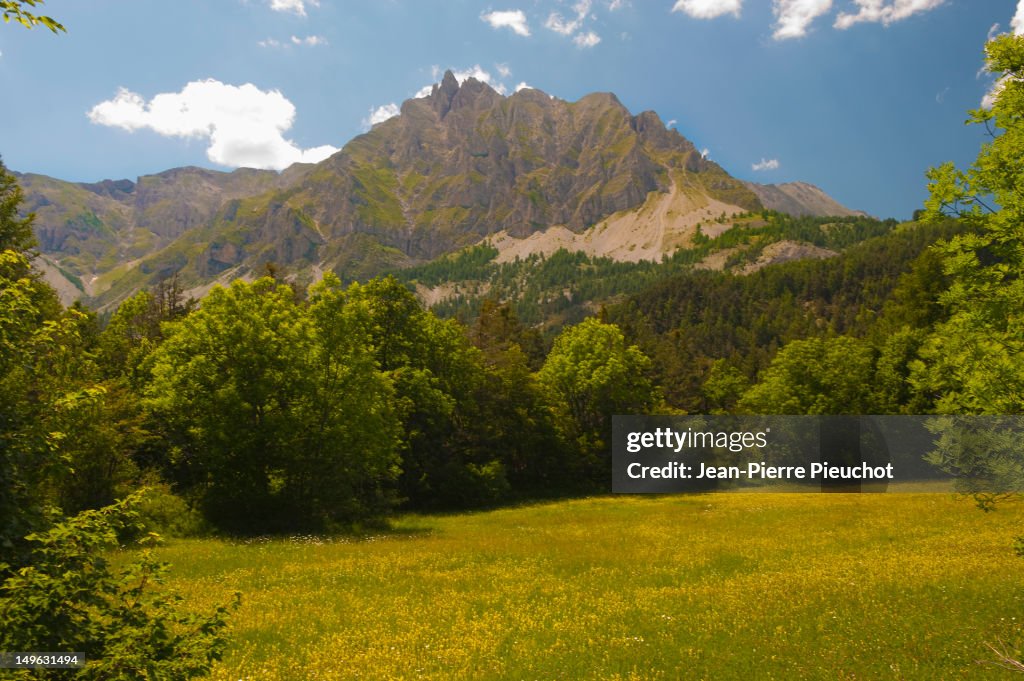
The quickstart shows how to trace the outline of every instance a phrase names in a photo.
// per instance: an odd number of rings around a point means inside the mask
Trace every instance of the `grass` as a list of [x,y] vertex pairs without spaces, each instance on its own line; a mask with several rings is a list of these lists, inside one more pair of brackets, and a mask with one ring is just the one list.
[[985,642],[1019,642],[1024,592],[1024,562],[1013,554],[1012,539],[1020,530],[1024,509],[1010,505],[988,515],[976,510],[970,500],[944,494],[819,495],[739,493],[672,497],[602,497],[472,514],[401,517],[389,533],[357,540],[308,537],[251,541],[181,540],[161,548],[161,557],[174,563],[172,584],[197,607],[208,608],[238,588],[244,603],[232,618],[234,644],[211,676],[216,679],[679,679],[819,679],[995,677],[1002,672],[976,662],[994,658]]

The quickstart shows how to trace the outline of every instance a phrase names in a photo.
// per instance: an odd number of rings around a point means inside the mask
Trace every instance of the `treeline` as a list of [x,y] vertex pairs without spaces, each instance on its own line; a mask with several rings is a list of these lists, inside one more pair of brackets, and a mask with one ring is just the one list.
[[[935,245],[967,229],[962,223],[947,221],[936,224],[908,223],[884,235],[859,242],[833,258],[782,263],[742,276],[710,271],[688,271],[663,280],[607,309],[607,319],[617,325],[654,360],[655,379],[670,406],[692,413],[734,411],[783,348],[794,341],[810,339],[826,341],[840,337],[862,340],[879,353],[898,336],[909,343],[941,319],[945,312],[938,299],[951,283]],[[836,408],[861,413],[886,413],[925,409],[928,405],[911,400],[904,389],[900,396],[874,403],[867,411],[859,410],[864,400]],[[844,371],[856,357],[834,356],[835,371]],[[764,413],[778,413],[774,404],[743,403]],[[912,354],[912,346],[902,350]]]
[[651,410],[658,402],[649,380],[650,362],[613,326],[593,319],[563,332],[549,353],[538,333],[519,322],[509,306],[489,301],[471,328],[425,311],[407,287],[391,277],[346,286],[331,274],[304,292],[271,277],[214,288],[200,303],[185,299],[175,279],[126,300],[102,329],[95,314],[78,306],[64,311],[52,304],[40,328],[61,331],[46,342],[47,355],[31,365],[32,380],[12,374],[10,403],[25,406],[20,419],[4,421],[8,439],[21,440],[32,427],[42,430],[65,465],[21,479],[18,487],[40,507],[50,503],[69,513],[106,506],[144,484],[156,489],[144,511],[161,526],[181,533],[208,528],[233,533],[324,531],[375,521],[393,509],[448,509],[478,507],[519,499],[605,489],[610,423],[607,414]]
[[732,218],[737,226],[711,239],[699,232],[690,247],[680,249],[660,261],[624,262],[561,249],[547,256],[536,254],[510,262],[496,263],[498,251],[487,243],[471,247],[420,266],[392,273],[400,281],[433,287],[443,283],[457,284],[457,293],[433,306],[432,310],[441,317],[459,319],[469,323],[477,316],[484,301],[490,299],[509,301],[519,319],[531,326],[540,326],[549,337],[564,325],[577,323],[594,312],[603,301],[615,301],[640,292],[665,278],[690,272],[696,265],[715,252],[730,251],[726,264],[730,268],[754,262],[768,245],[785,240],[796,241],[838,251],[865,240],[887,234],[897,226],[894,220],[881,221],[868,217],[796,217],[767,210]]

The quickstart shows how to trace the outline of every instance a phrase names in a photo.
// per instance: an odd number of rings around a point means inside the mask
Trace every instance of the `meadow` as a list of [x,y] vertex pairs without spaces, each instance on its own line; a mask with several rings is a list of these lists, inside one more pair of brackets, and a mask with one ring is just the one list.
[[215,679],[829,679],[1001,677],[1007,672],[979,662],[996,657],[985,644],[1003,642],[1018,651],[1024,614],[1024,561],[1013,553],[1013,537],[1024,531],[1024,507],[1011,504],[986,515],[971,500],[945,493],[856,495],[835,494],[737,493],[662,497],[596,497],[469,514],[400,517],[386,533],[359,538],[298,537],[229,541],[214,539],[168,541],[157,553],[173,565],[170,583],[196,607],[207,608],[241,590],[243,603],[231,618],[232,645],[211,676]]

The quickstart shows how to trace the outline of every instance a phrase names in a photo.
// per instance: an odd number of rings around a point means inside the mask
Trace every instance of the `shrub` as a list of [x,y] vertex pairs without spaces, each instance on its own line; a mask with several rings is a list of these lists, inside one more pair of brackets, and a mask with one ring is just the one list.
[[[227,642],[224,631],[229,610],[238,605],[239,598],[207,615],[187,612],[180,596],[159,588],[168,566],[155,560],[147,546],[159,541],[159,535],[148,533],[138,542],[144,549],[135,559],[122,564],[111,551],[118,546],[118,537],[142,531],[144,527],[138,508],[141,496],[136,494],[113,505],[84,512],[27,537],[31,545],[28,564],[20,566],[0,565],[0,573],[9,575],[0,587],[0,650],[81,652],[86,656],[86,667],[79,670],[47,670],[45,678],[124,680],[132,679],[173,680],[190,678],[207,673],[215,660],[220,659]],[[23,678],[38,678],[35,671],[24,670]]]

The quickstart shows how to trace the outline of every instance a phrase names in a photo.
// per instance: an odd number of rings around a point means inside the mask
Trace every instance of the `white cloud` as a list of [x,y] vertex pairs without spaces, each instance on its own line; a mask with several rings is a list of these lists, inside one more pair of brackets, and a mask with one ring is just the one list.
[[609,11],[616,11],[626,6],[629,0],[611,0],[608,4]]
[[1018,0],[1018,3],[1015,14],[1011,21],[1011,29],[1015,35],[1020,35],[1024,34],[1024,0]]
[[986,42],[991,40],[994,37],[1000,32],[1000,24],[997,22],[990,27],[986,37]]
[[709,157],[710,153],[709,149],[706,147],[702,149],[701,150],[700,154],[702,159],[706,159]]
[[580,33],[573,38],[573,42],[579,47],[584,48],[590,48],[595,46],[601,42],[601,37],[592,31],[584,33]]
[[855,14],[841,12],[837,17],[834,26],[839,29],[847,29],[859,22],[870,22],[881,23],[887,26],[892,23],[905,19],[920,12],[929,11],[943,4],[947,0],[853,0],[859,11]]
[[311,35],[304,38],[300,38],[294,35],[291,38],[291,42],[296,45],[318,46],[327,44],[327,40],[323,36]]
[[375,109],[371,107],[369,115],[363,122],[364,128],[369,128],[383,122],[400,114],[400,109],[398,105],[394,103],[390,103],[380,106]]
[[575,32],[582,22],[576,20],[567,20],[560,14],[556,12],[552,12],[545,22],[544,26],[550,30],[568,36]]
[[532,89],[532,86],[528,85],[524,80],[514,87],[514,92],[518,92],[524,89]]
[[545,23],[545,27],[553,31],[566,36],[570,36],[583,26],[591,9],[592,4],[592,0],[579,0],[572,8],[575,14],[574,18],[570,20],[565,19],[560,13],[556,12],[551,13]]
[[677,0],[671,11],[676,12],[683,12],[694,18],[705,19],[712,19],[727,14],[732,14],[736,17],[740,16],[742,5],[742,0]]
[[818,17],[828,12],[832,5],[832,0],[773,0],[773,12],[777,19],[772,37],[776,40],[782,40],[803,37],[811,23]]
[[525,14],[522,10],[509,10],[505,11],[494,11],[487,13],[481,15],[481,19],[496,29],[503,28],[509,28],[515,33],[521,36],[527,37],[531,35]]
[[495,67],[501,77],[506,78],[511,75],[511,70],[509,66],[503,62],[499,64],[495,64]]
[[777,159],[767,159],[762,158],[760,162],[752,164],[752,171],[764,171],[776,170],[781,166]]
[[292,34],[289,41],[282,41],[272,38],[268,38],[257,43],[261,47],[276,49],[289,48],[293,45],[298,46],[320,46],[327,45],[328,41],[324,36],[312,35],[301,38]]
[[990,109],[994,106],[996,98],[1006,84],[1006,78],[1005,77],[998,79],[983,97],[980,103],[981,108]]
[[270,0],[270,8],[275,11],[288,12],[293,13],[299,16],[306,16],[306,5],[313,7],[319,7],[319,0]]
[[674,127],[677,123],[677,119],[671,119],[666,123],[666,127],[669,128]]
[[500,94],[505,95],[507,90],[504,84],[497,82],[491,74],[483,69],[478,65],[475,65],[469,69],[459,70],[453,70],[453,74],[460,85],[469,78],[473,78],[490,86]]
[[282,169],[296,162],[318,162],[339,150],[330,144],[303,150],[282,135],[291,127],[295,117],[295,106],[277,90],[263,91],[251,84],[236,86],[209,79],[188,83],[179,93],[160,93],[147,102],[139,95],[121,87],[113,99],[99,103],[88,112],[89,119],[96,124],[131,130],[150,129],[163,136],[202,139],[209,141],[207,156],[212,162],[226,166]]

